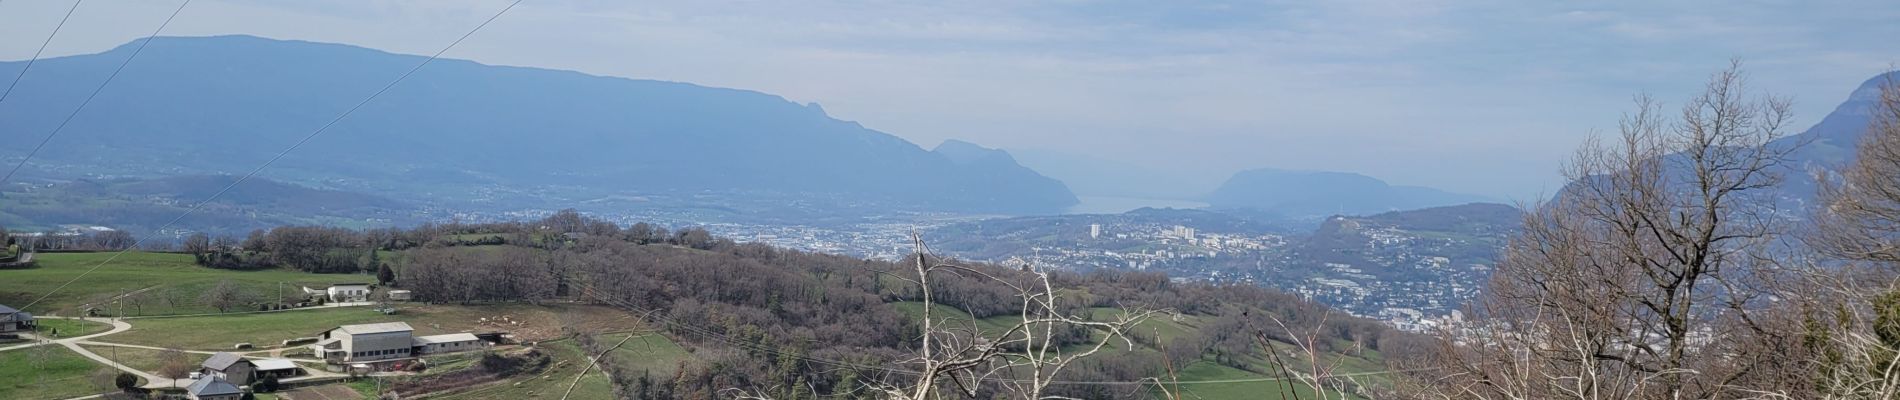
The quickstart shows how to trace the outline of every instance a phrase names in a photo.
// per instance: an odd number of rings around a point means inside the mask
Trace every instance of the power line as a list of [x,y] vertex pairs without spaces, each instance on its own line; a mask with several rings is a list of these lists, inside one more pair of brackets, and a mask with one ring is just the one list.
[[0,184],[4,184],[58,134],[100,93],[149,45],[164,28],[168,26],[185,7],[190,4],[191,0],[185,0],[149,35],[134,50],[131,55],[124,59],[110,75],[102,82],[58,125],[23,158],[4,175],[0,177]]
[[78,6],[83,3],[83,0],[76,0],[73,4],[56,25],[53,30],[42,43],[32,57],[21,71],[15,77],[4,92],[0,94],[0,102],[4,102],[20,81],[21,79],[40,57],[43,52],[65,24],[74,13]]
[[[304,144],[308,142],[401,82],[519,4],[524,0],[515,0],[505,7],[426,59],[336,117],[312,132],[253,170],[227,185],[206,199],[195,204],[184,212],[152,231],[161,233],[167,228],[195,212],[210,202],[220,197],[237,185],[249,179]],[[38,303],[86,276],[142,244],[145,240],[141,237],[130,246],[115,253],[110,257],[91,267],[81,274],[67,281],[19,309],[25,309]]]

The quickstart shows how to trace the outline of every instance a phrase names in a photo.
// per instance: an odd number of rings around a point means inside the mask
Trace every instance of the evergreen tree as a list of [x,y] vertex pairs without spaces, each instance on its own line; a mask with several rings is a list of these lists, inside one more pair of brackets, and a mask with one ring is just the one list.
[[396,280],[396,276],[392,268],[388,264],[382,263],[378,263],[377,276],[379,283],[386,285],[393,284]]

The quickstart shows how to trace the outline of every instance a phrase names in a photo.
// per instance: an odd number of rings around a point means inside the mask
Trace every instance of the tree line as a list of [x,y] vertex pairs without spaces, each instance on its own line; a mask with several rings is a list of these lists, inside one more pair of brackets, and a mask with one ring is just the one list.
[[[430,224],[407,229],[350,230],[320,227],[282,227],[254,232],[243,239],[193,235],[182,246],[209,266],[241,268],[284,268],[327,273],[377,273],[382,282],[411,291],[416,301],[459,304],[515,302],[580,301],[624,307],[693,350],[694,357],[667,377],[605,364],[625,398],[676,398],[729,397],[735,387],[774,393],[773,399],[797,393],[858,398],[876,397],[865,388],[900,378],[885,371],[813,363],[811,359],[847,361],[853,365],[906,369],[930,329],[893,304],[919,304],[928,290],[933,302],[981,319],[1021,315],[1021,294],[973,274],[937,274],[927,288],[897,279],[917,257],[894,261],[870,260],[730,241],[698,228],[669,229],[642,223],[623,227],[566,210],[539,220],[480,224]],[[1373,321],[1348,317],[1293,295],[1254,286],[1173,282],[1165,274],[1133,271],[1048,272],[1047,281],[1061,293],[1046,313],[1078,317],[1071,323],[1055,324],[1037,343],[1013,342],[1001,350],[1020,352],[1037,346],[1072,347],[1099,340],[1095,310],[1134,306],[1191,315],[1214,316],[1219,323],[1165,343],[1148,333],[1129,334],[1129,340],[1167,349],[1171,356],[1146,352],[1115,352],[1080,360],[1062,369],[1064,380],[1137,382],[1204,358],[1258,371],[1241,354],[1268,350],[1259,342],[1245,339],[1267,334],[1289,341],[1287,334],[1264,332],[1268,317],[1327,334],[1321,351],[1373,351],[1402,334]],[[1145,398],[1147,392],[1087,385],[1054,385],[1041,392],[1081,398]],[[1034,276],[1027,267],[968,264],[967,270],[1017,281]],[[982,394],[1001,395],[1007,387],[981,387]],[[956,261],[928,255],[930,262]]]

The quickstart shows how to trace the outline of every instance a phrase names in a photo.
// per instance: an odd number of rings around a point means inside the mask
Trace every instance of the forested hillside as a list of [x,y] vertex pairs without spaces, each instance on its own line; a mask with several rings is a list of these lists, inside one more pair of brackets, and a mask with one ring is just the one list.
[[[672,231],[643,224],[624,228],[569,212],[529,223],[423,225],[414,229],[361,231],[313,227],[280,227],[244,238],[198,236],[187,241],[184,251],[197,254],[201,264],[217,268],[363,274],[413,292],[418,301],[451,305],[575,302],[613,306],[659,329],[692,352],[667,377],[635,364],[606,366],[621,394],[633,398],[706,398],[730,389],[785,395],[801,391],[852,398],[874,397],[869,388],[909,382],[925,331],[923,287],[913,283],[915,259],[896,262],[875,261],[734,243],[694,228]],[[1257,287],[1175,283],[1159,273],[1099,271],[1079,274],[1052,270],[1047,277],[1056,289],[1051,315],[1073,316],[1075,324],[1057,324],[1047,343],[1066,352],[1106,342],[1105,351],[1072,363],[1055,378],[1064,382],[1123,382],[1117,385],[1051,384],[1045,392],[1085,398],[1147,398],[1154,394],[1142,380],[1158,378],[1192,381],[1254,377],[1263,380],[1190,388],[1199,393],[1256,390],[1312,390],[1313,383],[1289,384],[1268,379],[1291,370],[1326,369],[1335,373],[1380,371],[1388,343],[1410,339],[1376,322],[1350,317],[1291,295]],[[933,272],[928,284],[936,338],[994,335],[1023,319],[1022,293],[1001,282],[1035,281],[1028,268],[965,264],[932,256],[928,262],[960,265],[958,272]],[[1005,387],[993,384],[1023,377],[1014,369],[988,376],[980,393],[1004,393]],[[1381,387],[1371,382],[1340,382],[1320,385],[1362,396]],[[1034,345],[1014,344],[1004,354],[1034,349]]]

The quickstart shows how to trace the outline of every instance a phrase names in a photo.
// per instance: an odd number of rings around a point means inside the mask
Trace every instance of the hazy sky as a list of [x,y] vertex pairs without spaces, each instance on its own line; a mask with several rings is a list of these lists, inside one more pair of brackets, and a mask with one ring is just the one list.
[[[993,147],[1058,149],[1141,164],[1224,175],[1240,168],[1267,167],[1353,171],[1398,182],[1520,199],[1556,186],[1556,168],[1582,138],[1612,129],[1634,93],[1647,92],[1674,103],[1692,94],[1708,75],[1736,57],[1746,60],[1754,88],[1795,97],[1802,127],[1818,120],[1860,82],[1900,62],[1900,1],[1711,1],[1707,2],[1337,1],[1193,2],[1159,1],[760,1],[754,2],[529,0],[451,52],[448,57],[757,90],[824,106],[832,115],[909,139],[927,148],[952,137]],[[349,43],[403,53],[431,53],[507,3],[499,0],[385,1],[245,1],[195,0],[166,31],[167,35],[250,34],[275,38]],[[86,0],[47,51],[50,56],[97,52],[149,33],[177,3],[163,0]],[[29,58],[72,1],[67,0],[0,0],[0,60]]]

